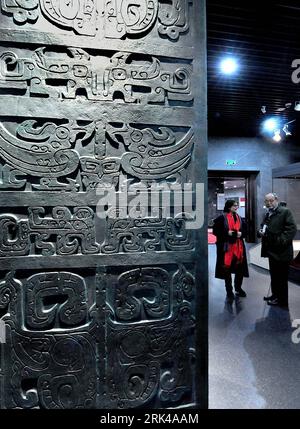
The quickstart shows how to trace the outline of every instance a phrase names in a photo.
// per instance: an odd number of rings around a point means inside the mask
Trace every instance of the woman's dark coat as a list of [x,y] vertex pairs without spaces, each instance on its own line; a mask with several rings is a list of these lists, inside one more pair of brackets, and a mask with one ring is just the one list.
[[[224,214],[215,219],[213,227],[213,233],[217,238],[216,247],[217,245],[217,258],[215,272],[215,278],[225,279],[224,258],[225,250],[227,249],[229,244],[233,242],[235,239],[229,236],[228,233],[229,230],[227,221],[226,220],[226,214]],[[246,250],[243,238],[246,236],[246,226],[243,220],[240,217],[241,221],[241,227],[240,231],[242,234],[241,238],[243,243],[244,256],[243,258],[242,267],[243,277],[249,277]],[[230,272],[235,272],[233,268]]]

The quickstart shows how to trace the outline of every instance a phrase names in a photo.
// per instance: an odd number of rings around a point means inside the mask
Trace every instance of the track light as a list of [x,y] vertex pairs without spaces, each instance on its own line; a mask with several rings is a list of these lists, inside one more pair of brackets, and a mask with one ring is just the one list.
[[275,142],[279,142],[283,139],[282,138],[280,134],[280,130],[275,130],[274,137],[273,135],[273,139]]
[[276,118],[270,118],[265,121],[264,120],[263,126],[263,130],[266,132],[270,132],[270,133],[274,132],[280,128],[279,124],[279,120]]
[[286,136],[291,136],[292,134],[288,129],[288,124],[285,124],[283,128],[283,132],[284,132]]
[[220,69],[223,74],[228,75],[232,75],[236,73],[239,67],[237,60],[233,57],[226,57],[228,58],[224,58],[220,63]]

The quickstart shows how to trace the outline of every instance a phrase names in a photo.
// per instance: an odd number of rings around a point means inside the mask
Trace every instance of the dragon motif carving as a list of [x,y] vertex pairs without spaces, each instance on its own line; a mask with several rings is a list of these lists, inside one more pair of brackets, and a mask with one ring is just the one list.
[[41,15],[54,25],[65,30],[71,30],[79,36],[97,37],[99,33],[104,37],[111,39],[121,39],[133,37],[143,37],[156,26],[158,34],[171,40],[177,40],[179,36],[188,32],[190,27],[189,16],[189,6],[193,2],[189,0],[103,0],[99,2],[95,0],[1,0],[2,11],[8,15],[12,15],[15,23],[20,25],[26,23],[35,24]]
[[0,57],[0,86],[4,89],[16,89],[38,97],[52,96],[67,99],[75,99],[78,95],[78,91],[83,91],[87,99],[98,101],[159,104],[173,101],[188,102],[193,100],[191,85],[191,65],[186,65],[181,67],[177,65],[163,64],[156,58],[149,56],[136,59],[134,54],[118,52],[110,58],[103,57],[105,66],[104,71],[102,65],[98,70],[93,63],[89,54],[80,48],[68,48],[64,55],[65,59],[50,56],[46,48],[37,48],[31,58],[18,58],[16,53],[9,51],[2,53]]
[[0,257],[15,256],[24,256],[30,254],[30,244],[32,239],[34,243],[36,251],[40,251],[42,255],[49,256],[54,254],[63,255],[71,255],[80,253],[85,254],[94,254],[99,252],[99,246],[95,241],[94,213],[91,208],[85,207],[78,207],[74,208],[73,215],[67,207],[54,207],[52,211],[52,216],[45,216],[45,209],[41,207],[30,207],[28,210],[28,219],[18,220],[15,216],[0,215],[0,226],[2,233],[0,236]]

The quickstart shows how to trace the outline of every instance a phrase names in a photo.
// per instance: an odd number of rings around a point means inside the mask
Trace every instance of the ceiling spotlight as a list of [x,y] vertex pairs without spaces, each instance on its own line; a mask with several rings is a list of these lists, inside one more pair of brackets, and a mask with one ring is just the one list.
[[235,74],[239,67],[238,63],[236,59],[232,57],[226,57],[228,58],[224,58],[220,63],[220,69],[222,73],[226,75],[230,75]]
[[285,136],[291,136],[292,134],[288,129],[288,124],[285,124],[283,128],[283,132],[287,135]]
[[273,139],[275,142],[279,142],[283,139],[282,138],[280,134],[280,130],[276,130],[274,134]]
[[296,111],[300,111],[300,102],[298,101],[296,101],[295,104],[294,110]]
[[270,118],[265,121],[264,120],[263,126],[263,130],[266,132],[274,132],[279,129],[279,122],[277,118]]

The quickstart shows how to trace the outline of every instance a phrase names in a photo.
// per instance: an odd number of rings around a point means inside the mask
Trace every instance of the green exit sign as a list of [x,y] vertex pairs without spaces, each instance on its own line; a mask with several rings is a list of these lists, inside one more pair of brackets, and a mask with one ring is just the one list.
[[237,164],[237,161],[236,160],[228,159],[230,160],[226,160],[226,165],[229,166],[233,166]]

